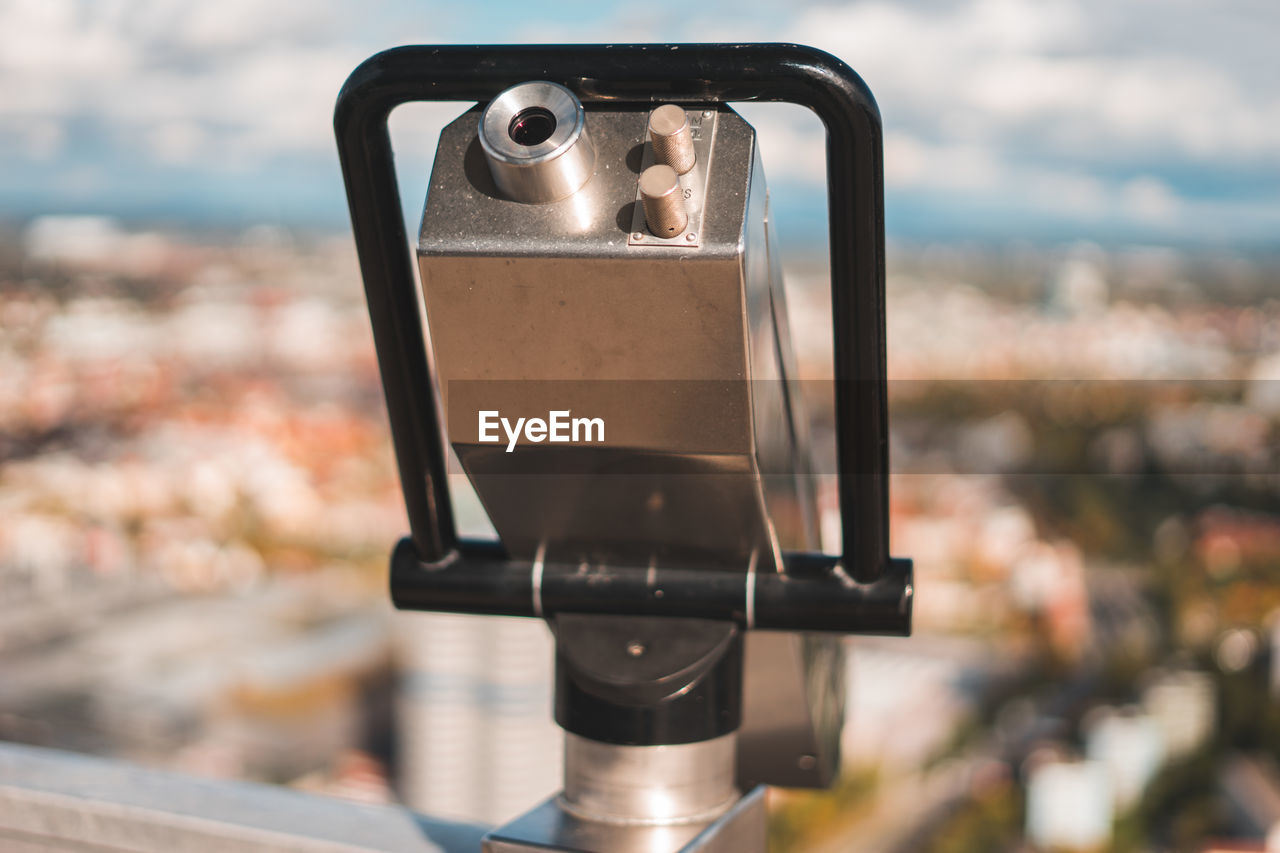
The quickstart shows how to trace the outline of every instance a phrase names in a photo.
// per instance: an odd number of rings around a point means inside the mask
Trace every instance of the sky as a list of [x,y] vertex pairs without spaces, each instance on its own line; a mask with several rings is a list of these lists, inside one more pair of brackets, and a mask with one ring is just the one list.
[[[767,3],[709,0],[693,5],[603,2],[340,0],[0,0],[0,218],[17,219],[44,213],[104,213],[147,222],[345,227],[347,217],[331,126],[334,99],[345,77],[362,59],[388,46],[415,43],[790,41],[826,49],[855,67],[875,93],[885,124],[886,202],[889,237],[906,240],[1063,241],[1276,248],[1280,245],[1280,76],[1274,60],[1280,5],[1272,0],[943,0]],[[742,110],[758,128],[781,235],[801,242],[824,229],[823,138],[820,123],[802,108],[770,105]],[[461,111],[456,105],[403,106],[391,120],[406,207],[419,207],[439,127]]]

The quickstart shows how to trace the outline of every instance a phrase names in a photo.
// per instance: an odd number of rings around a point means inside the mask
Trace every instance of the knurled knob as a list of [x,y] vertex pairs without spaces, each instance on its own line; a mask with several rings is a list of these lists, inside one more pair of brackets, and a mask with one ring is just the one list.
[[689,124],[685,110],[675,104],[666,104],[655,109],[650,115],[648,129],[656,162],[670,166],[679,174],[684,175],[693,168],[696,162],[696,156]]
[[668,238],[677,236],[685,230],[688,220],[683,193],[677,172],[671,166],[660,164],[646,168],[639,178],[639,188],[648,229],[657,237]]

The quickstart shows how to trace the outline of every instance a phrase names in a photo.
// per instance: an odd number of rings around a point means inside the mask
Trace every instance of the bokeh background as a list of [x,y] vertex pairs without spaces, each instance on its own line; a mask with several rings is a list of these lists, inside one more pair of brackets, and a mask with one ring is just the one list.
[[[387,550],[405,526],[331,130],[332,104],[345,75],[370,53],[400,43],[796,40],[849,61],[875,91],[885,120],[894,551],[917,560],[917,637],[852,642],[845,780],[832,793],[771,796],[775,849],[864,851],[1137,850],[1280,850],[1280,79],[1273,72],[1280,13],[1272,2],[981,0],[846,3],[706,2],[690,7],[611,3],[215,2],[0,0],[0,739],[90,752],[201,775],[265,781],[481,821],[503,821],[556,789],[559,737],[550,720],[550,642],[537,622],[391,613],[384,592]],[[784,253],[802,376],[821,381],[831,371],[821,125],[802,108],[753,104]],[[391,120],[408,223],[417,221],[438,130],[461,106],[402,107]],[[814,393],[814,432],[830,437],[830,408]],[[482,533],[487,522],[461,489],[465,527]]]

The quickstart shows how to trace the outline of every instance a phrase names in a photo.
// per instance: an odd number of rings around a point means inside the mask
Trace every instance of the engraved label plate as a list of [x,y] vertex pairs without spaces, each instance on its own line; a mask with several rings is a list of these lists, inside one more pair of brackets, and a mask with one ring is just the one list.
[[[688,222],[684,231],[668,239],[653,235],[647,227],[637,179],[634,209],[628,246],[661,246],[679,248],[696,248],[701,245],[706,192],[719,113],[716,109],[687,109],[687,114],[697,161],[693,168],[679,179],[685,200]],[[640,172],[655,163],[651,142],[645,138]]]

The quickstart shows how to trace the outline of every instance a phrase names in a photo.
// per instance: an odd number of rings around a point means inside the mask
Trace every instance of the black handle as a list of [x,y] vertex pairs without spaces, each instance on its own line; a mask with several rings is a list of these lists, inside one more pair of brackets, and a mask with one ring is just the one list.
[[810,107],[824,123],[827,136],[831,287],[834,325],[835,408],[844,571],[860,582],[876,581],[888,563],[888,489],[882,129],[877,104],[862,79],[838,58],[812,48],[782,44],[733,45],[413,46],[391,49],[367,59],[349,77],[338,98],[333,120],[414,546],[425,564],[439,563],[459,548],[447,483],[444,433],[422,329],[387,125],[393,108],[414,101],[486,101],[513,84],[537,79],[563,83],[587,103],[782,101]]

